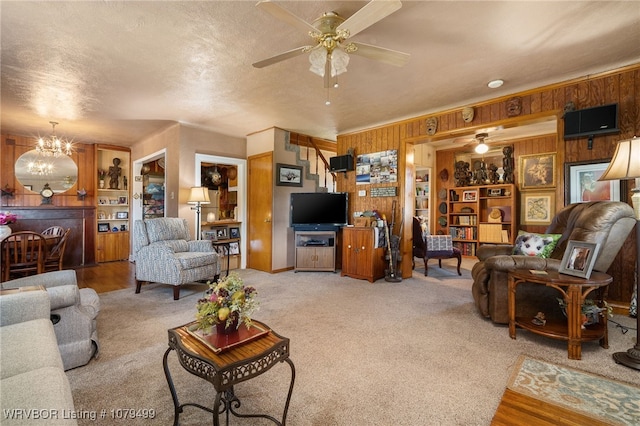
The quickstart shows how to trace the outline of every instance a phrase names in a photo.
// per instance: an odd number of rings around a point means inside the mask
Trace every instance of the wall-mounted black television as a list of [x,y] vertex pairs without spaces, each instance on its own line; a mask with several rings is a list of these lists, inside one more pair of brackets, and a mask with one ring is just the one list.
[[348,193],[341,193],[320,192],[316,193],[291,193],[290,204],[290,226],[300,230],[329,230],[343,226],[348,225]]
[[608,105],[600,106],[567,112],[564,117],[564,139],[574,138],[619,132],[618,123],[618,104],[612,104]]

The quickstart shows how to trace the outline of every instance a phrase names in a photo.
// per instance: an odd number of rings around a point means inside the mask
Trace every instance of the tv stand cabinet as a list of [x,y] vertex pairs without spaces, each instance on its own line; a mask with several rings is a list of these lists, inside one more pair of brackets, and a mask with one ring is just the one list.
[[336,231],[295,231],[295,272],[302,271],[330,271],[335,272],[336,240]]

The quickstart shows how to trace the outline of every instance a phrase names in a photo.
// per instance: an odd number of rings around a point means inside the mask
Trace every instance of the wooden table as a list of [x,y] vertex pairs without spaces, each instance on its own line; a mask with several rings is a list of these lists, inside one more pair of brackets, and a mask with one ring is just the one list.
[[[179,415],[185,406],[194,406],[214,414],[213,421],[214,426],[219,426],[219,414],[226,413],[226,422],[228,426],[230,413],[237,417],[258,417],[268,419],[279,425],[284,426],[295,380],[295,368],[289,357],[289,339],[279,335],[263,323],[254,320],[253,324],[270,331],[266,335],[219,353],[189,331],[195,322],[168,330],[169,347],[164,355],[163,366],[174,404],[174,426],[179,425]],[[240,406],[240,402],[234,393],[234,385],[258,376],[264,373],[279,362],[287,362],[291,369],[291,380],[281,422],[271,416],[264,414],[240,414],[233,409]],[[216,391],[213,409],[194,403],[179,403],[176,391],[169,370],[167,360],[169,354],[172,350],[176,351],[180,363],[185,370],[212,383]]]
[[[592,291],[609,285],[612,281],[612,277],[604,273],[594,271],[588,279],[561,274],[556,271],[549,271],[544,275],[535,274],[526,269],[518,269],[508,273],[508,294],[509,334],[512,339],[516,339],[516,325],[535,333],[549,337],[568,341],[568,359],[581,359],[581,343],[585,341],[598,340],[603,348],[608,348],[608,337],[607,314],[603,315],[600,322],[582,328],[582,305],[587,297]],[[517,285],[524,282],[544,285],[557,289],[563,296],[566,306],[567,322],[548,320],[545,325],[537,325],[532,322],[532,318],[516,317],[516,293]],[[600,295],[598,300],[603,301]]]

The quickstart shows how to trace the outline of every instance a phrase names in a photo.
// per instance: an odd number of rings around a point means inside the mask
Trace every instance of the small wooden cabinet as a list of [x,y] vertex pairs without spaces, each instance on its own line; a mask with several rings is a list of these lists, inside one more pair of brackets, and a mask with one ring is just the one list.
[[96,251],[96,262],[104,262],[122,260],[127,260],[129,256],[130,244],[128,231],[123,231],[119,232],[99,233],[97,238]]
[[384,257],[384,248],[377,247],[375,229],[371,227],[344,227],[342,230],[342,270],[341,275],[361,279],[365,279],[371,282],[384,277],[386,264]]
[[295,231],[295,271],[331,271],[335,272],[336,238],[336,232],[332,231]]

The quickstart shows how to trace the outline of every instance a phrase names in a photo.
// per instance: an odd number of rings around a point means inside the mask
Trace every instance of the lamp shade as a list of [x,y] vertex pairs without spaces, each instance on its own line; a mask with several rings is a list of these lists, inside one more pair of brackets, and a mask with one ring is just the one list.
[[204,187],[191,187],[190,194],[187,203],[192,204],[209,204],[210,200],[208,190],[208,188]]
[[599,180],[612,180],[638,178],[640,177],[640,138],[634,136],[632,139],[619,141],[617,145],[614,155],[608,167],[602,175]]

